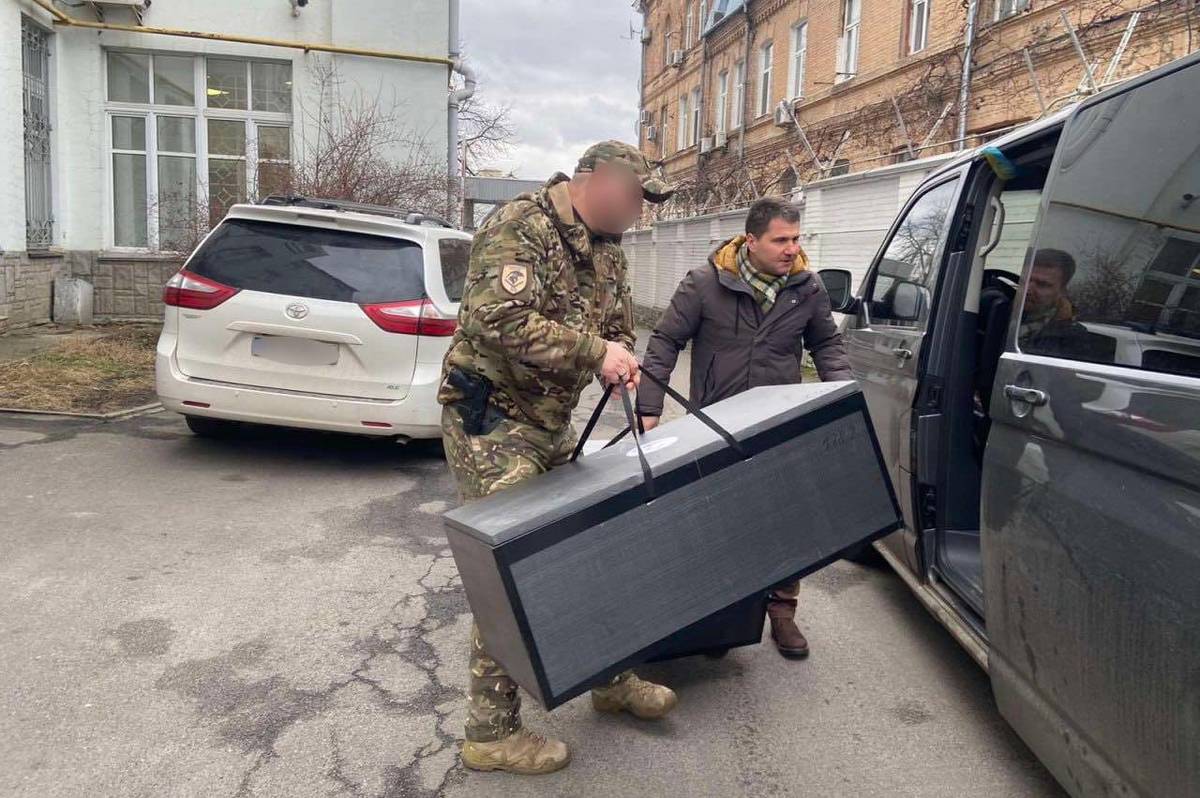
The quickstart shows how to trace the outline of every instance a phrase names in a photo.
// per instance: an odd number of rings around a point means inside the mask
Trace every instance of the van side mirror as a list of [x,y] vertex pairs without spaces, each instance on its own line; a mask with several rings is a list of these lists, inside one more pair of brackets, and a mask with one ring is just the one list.
[[924,314],[926,304],[924,287],[912,282],[903,281],[894,286],[891,307],[891,317],[895,320],[900,321],[915,322],[920,320]]
[[822,269],[818,274],[822,281],[829,296],[833,312],[850,314],[858,311],[858,301],[852,291],[853,276],[850,271],[841,269]]

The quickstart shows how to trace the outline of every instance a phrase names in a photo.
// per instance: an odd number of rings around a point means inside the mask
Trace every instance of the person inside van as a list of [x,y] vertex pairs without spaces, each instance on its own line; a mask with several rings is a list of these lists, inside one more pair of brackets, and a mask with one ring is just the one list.
[[1096,346],[1087,328],[1077,320],[1077,312],[1067,293],[1068,285],[1075,275],[1076,263],[1073,257],[1063,250],[1042,248],[1036,251],[1030,273],[1018,340],[1021,350],[1029,353],[1056,356],[1069,356],[1090,359],[1086,354]]

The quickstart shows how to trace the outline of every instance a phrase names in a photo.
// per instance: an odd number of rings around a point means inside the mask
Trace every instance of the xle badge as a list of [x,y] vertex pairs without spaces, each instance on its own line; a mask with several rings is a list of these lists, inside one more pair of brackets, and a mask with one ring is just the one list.
[[502,285],[505,291],[512,295],[520,294],[528,284],[528,267],[520,264],[509,264],[502,267],[500,279]]

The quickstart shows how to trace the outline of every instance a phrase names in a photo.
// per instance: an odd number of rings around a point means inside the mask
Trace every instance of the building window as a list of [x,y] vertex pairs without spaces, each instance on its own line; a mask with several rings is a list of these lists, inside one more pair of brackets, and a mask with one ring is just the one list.
[[721,71],[718,75],[717,84],[716,129],[717,133],[722,134],[726,133],[727,129],[727,121],[728,91],[729,74],[728,71]]
[[740,61],[735,65],[734,94],[734,99],[731,111],[731,127],[738,128],[743,127],[745,104],[745,62]]
[[1012,17],[1029,9],[1029,0],[996,0],[994,19],[998,21]]
[[697,22],[697,36],[698,40],[703,37],[706,26],[708,11],[706,2],[701,2],[699,5],[699,10]]
[[760,79],[758,105],[758,116],[766,115],[771,109],[773,43],[768,41],[760,48]]
[[51,130],[50,119],[49,46],[50,34],[26,18],[22,17],[22,47],[24,178],[26,233],[26,248],[31,249],[47,248],[53,243],[53,225],[51,183]]
[[924,50],[928,42],[929,8],[929,0],[910,0],[909,19],[909,53],[916,53]]
[[663,40],[663,50],[662,65],[664,69],[668,67],[670,63],[671,46],[672,32],[669,30],[670,22],[669,18],[665,24]]
[[700,136],[701,120],[701,89],[698,87],[692,91],[691,100],[691,127],[689,135],[689,146],[696,144]]
[[680,97],[677,120],[676,141],[676,150],[680,151],[686,148],[687,144],[688,116],[688,97],[685,95]]
[[667,147],[666,143],[667,137],[668,105],[663,105],[659,115],[659,125],[656,131],[658,140],[659,158],[662,159],[667,154]]
[[807,46],[807,22],[801,22],[792,28],[792,49],[790,61],[789,82],[789,97],[793,99],[804,97],[804,80]]
[[693,43],[693,28],[694,24],[693,9],[690,3],[687,8],[686,19],[685,34],[684,45],[685,49],[691,47]]
[[854,76],[858,70],[861,0],[843,0],[843,32],[838,44],[838,72],[836,76],[837,81],[845,80]]
[[222,218],[231,205],[288,189],[292,165],[292,64],[185,55],[107,51],[106,56],[107,95],[112,201],[112,243],[118,247],[182,249],[195,242],[198,232]]

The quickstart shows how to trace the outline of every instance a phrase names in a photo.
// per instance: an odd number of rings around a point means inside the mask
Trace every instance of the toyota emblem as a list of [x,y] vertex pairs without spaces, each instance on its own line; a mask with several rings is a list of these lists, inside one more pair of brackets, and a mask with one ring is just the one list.
[[289,304],[284,311],[289,318],[296,320],[304,319],[309,314],[309,307],[299,302]]

